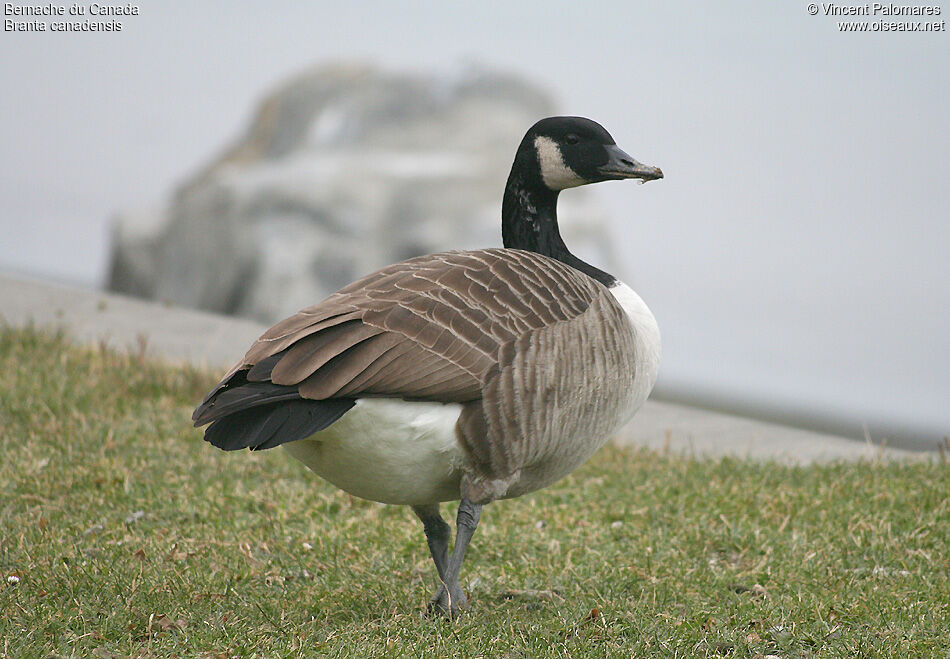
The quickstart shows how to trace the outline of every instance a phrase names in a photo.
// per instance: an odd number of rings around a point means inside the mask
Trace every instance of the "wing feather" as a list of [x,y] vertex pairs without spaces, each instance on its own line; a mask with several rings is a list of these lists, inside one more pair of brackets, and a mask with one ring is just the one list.
[[[516,426],[525,427],[524,405],[513,399],[498,400],[502,391],[518,396],[511,372],[499,372],[499,365],[511,364],[516,345],[526,350],[537,331],[577,318],[597,300],[612,298],[601,284],[561,262],[530,252],[502,248],[427,255],[395,264],[357,280],[321,302],[282,321],[267,331],[194,412],[197,425],[215,420],[215,436],[220,439],[222,431],[236,432],[232,417],[254,427],[242,434],[243,441],[273,442],[286,431],[295,436],[350,409],[342,404],[319,413],[297,404],[290,396],[275,400],[284,393],[265,392],[266,386],[286,388],[302,401],[349,400],[363,396],[383,396],[449,402],[476,402],[489,395],[495,401],[481,422],[469,414],[468,427],[517,434]],[[499,467],[523,450],[479,448],[479,456]],[[523,384],[531,384],[539,376],[525,370]],[[271,411],[283,405],[297,413],[285,415]],[[253,409],[267,410],[268,419],[248,414]],[[315,421],[299,416],[303,414],[321,417]]]
[[384,354],[400,343],[400,337],[390,334],[380,334],[361,341],[333,358],[300,383],[299,390],[303,397],[317,400],[332,397],[364,373]]
[[310,335],[292,345],[274,367],[270,379],[277,384],[291,385],[298,384],[336,356],[362,341],[378,334],[382,333],[382,329],[365,324],[358,320],[351,320]]

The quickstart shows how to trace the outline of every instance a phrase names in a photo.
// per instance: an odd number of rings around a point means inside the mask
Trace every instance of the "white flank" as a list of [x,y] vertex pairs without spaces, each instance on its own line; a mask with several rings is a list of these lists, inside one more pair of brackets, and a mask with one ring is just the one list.
[[368,398],[358,400],[355,407],[328,428],[309,438],[282,445],[287,451],[317,474],[346,492],[362,498],[392,504],[424,504],[458,499],[462,464],[465,456],[455,437],[455,425],[461,410],[460,405],[425,402],[408,402],[394,399]]
[[559,147],[554,141],[547,137],[537,136],[534,143],[538,155],[542,180],[547,187],[552,190],[561,190],[582,185],[588,182],[581,177],[565,163]]

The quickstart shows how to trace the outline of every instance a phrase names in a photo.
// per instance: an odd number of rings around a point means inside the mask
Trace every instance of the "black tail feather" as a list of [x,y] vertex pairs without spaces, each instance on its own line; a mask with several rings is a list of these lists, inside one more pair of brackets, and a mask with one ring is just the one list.
[[262,360],[250,368],[245,376],[248,382],[260,382],[269,380],[272,372],[274,368],[287,352],[287,350],[283,350]]
[[212,399],[202,404],[193,416],[196,427],[253,407],[270,404],[282,401],[293,401],[301,398],[297,387],[276,385],[269,382],[246,382],[238,386],[222,390]]
[[297,400],[282,400],[278,403],[269,402],[233,412],[213,422],[205,432],[204,439],[218,448],[229,451],[245,448],[260,450],[305,438],[327,427],[336,421],[355,405],[355,400],[351,398],[328,399],[316,401],[298,398]]

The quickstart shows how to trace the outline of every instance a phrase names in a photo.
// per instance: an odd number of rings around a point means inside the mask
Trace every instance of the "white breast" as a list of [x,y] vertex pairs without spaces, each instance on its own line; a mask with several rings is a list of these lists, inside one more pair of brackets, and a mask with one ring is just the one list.
[[630,413],[631,417],[648,397],[654,386],[658,373],[661,349],[661,339],[658,325],[651,311],[637,293],[624,283],[618,281],[614,286],[609,289],[626,313],[634,327],[636,352],[636,369],[634,407]]
[[355,406],[333,425],[307,439],[284,444],[284,449],[320,476],[348,493],[371,500],[392,504],[423,504],[458,499],[463,451],[455,438],[455,425],[461,410],[461,405],[368,398],[358,400]]

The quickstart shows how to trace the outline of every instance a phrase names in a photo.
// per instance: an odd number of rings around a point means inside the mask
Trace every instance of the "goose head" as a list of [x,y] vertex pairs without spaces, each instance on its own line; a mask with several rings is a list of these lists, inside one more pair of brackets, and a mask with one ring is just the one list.
[[529,129],[520,145],[517,160],[523,158],[522,162],[533,160],[541,183],[550,190],[557,191],[588,184],[611,180],[634,179],[646,181],[664,178],[660,168],[642,164],[618,147],[611,135],[597,122],[581,117],[562,116],[542,119]]

